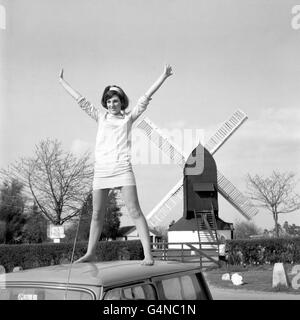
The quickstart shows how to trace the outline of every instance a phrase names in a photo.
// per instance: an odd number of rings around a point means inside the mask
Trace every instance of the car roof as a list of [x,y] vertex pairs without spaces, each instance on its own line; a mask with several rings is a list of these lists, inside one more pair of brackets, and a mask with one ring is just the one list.
[[6,283],[13,282],[41,282],[49,284],[52,283],[67,283],[69,276],[69,285],[85,285],[108,286],[112,286],[120,284],[124,284],[157,276],[164,275],[196,269],[200,270],[199,264],[195,263],[182,263],[174,261],[158,261],[156,260],[153,266],[143,266],[139,260],[122,260],[120,261],[114,261],[90,263],[81,263],[73,264],[70,272],[70,264],[66,264],[30,269],[6,274]]

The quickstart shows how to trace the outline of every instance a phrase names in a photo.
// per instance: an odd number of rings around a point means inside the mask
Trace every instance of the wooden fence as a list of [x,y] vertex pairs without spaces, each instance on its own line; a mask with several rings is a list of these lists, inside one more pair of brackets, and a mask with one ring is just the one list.
[[201,242],[199,245],[199,242],[156,242],[151,244],[151,248],[153,256],[156,259],[173,261],[190,262],[199,262],[201,267],[205,267],[213,265],[219,265],[219,248],[217,242]]

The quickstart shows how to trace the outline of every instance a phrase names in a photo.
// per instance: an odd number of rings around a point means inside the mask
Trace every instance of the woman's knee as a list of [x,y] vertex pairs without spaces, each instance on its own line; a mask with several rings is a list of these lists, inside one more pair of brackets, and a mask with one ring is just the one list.
[[139,204],[136,188],[136,186],[128,186],[122,188],[123,199],[124,199],[128,213],[129,214],[131,218],[136,219],[143,215]]

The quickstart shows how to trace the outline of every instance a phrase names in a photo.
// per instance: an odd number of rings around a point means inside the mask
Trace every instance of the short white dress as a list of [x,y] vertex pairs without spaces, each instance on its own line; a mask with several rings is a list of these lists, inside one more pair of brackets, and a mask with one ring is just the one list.
[[92,118],[98,122],[98,129],[96,138],[95,151],[94,173],[93,184],[93,190],[102,189],[109,189],[123,186],[136,185],[134,173],[132,169],[131,158],[131,132],[133,123],[145,110],[151,98],[144,96],[142,96],[138,101],[136,105],[131,112],[116,116],[112,115],[107,112],[102,113],[98,108],[94,106],[84,97],[80,97],[77,102],[82,109],[89,114]]

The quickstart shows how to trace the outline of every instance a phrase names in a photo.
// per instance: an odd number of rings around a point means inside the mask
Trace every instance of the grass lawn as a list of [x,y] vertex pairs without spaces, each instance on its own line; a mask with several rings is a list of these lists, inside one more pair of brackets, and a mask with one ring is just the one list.
[[[257,291],[274,292],[283,292],[296,294],[300,294],[300,289],[294,289],[290,286],[289,288],[282,286],[276,288],[272,288],[273,265],[263,265],[261,266],[228,266],[228,270],[224,266],[220,268],[213,268],[205,270],[206,279],[208,283],[214,286],[222,288],[238,289],[253,290]],[[244,285],[235,286],[231,281],[225,281],[221,279],[222,275],[227,272],[231,273],[239,273],[243,278]],[[285,266],[290,283],[295,275],[292,275],[291,272],[293,265],[286,264]]]

